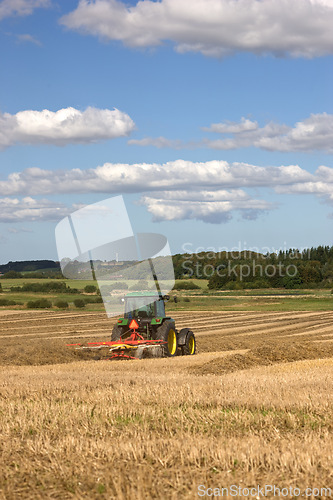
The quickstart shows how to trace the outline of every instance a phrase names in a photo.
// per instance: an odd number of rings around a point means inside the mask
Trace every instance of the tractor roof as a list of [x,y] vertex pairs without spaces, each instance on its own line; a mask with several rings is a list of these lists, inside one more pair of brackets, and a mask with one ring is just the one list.
[[157,300],[160,296],[157,292],[150,291],[142,292],[143,291],[139,292],[131,292],[126,294],[125,297],[153,297]]

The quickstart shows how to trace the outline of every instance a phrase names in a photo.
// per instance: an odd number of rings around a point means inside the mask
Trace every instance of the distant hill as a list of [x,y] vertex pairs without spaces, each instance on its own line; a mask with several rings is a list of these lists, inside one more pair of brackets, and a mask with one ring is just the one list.
[[53,269],[60,272],[60,267],[59,263],[51,260],[36,260],[34,261],[21,261],[13,262],[11,261],[6,264],[0,265],[0,273],[5,273],[9,271],[24,272],[31,272],[48,269],[48,270]]

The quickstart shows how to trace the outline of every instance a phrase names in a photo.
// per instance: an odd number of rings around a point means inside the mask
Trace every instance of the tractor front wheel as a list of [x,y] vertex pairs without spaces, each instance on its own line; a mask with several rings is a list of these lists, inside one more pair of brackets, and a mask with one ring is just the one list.
[[173,357],[177,354],[178,344],[175,328],[173,323],[166,321],[156,330],[156,339],[165,342],[162,346],[163,357]]

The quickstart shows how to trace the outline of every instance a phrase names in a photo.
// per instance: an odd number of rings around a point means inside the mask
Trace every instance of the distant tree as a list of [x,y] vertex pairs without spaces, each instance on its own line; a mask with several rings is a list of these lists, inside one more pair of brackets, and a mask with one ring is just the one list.
[[31,309],[40,308],[50,308],[52,307],[52,303],[49,300],[45,299],[38,299],[40,300],[32,301],[28,301],[27,304],[27,308],[33,308]]
[[230,279],[227,275],[227,274],[224,276],[221,275],[220,277],[218,274],[213,274],[213,276],[209,279],[208,286],[209,289],[214,290],[215,288],[215,290],[223,288]]
[[23,277],[21,273],[13,270],[6,272],[2,277],[2,279],[14,279],[21,278]]
[[307,262],[306,265],[299,268],[300,275],[304,283],[312,283],[310,282],[319,283],[322,279],[322,275],[320,271],[320,263],[315,261],[310,261],[312,262]]
[[68,302],[63,300],[58,300],[55,302],[55,306],[59,308],[60,309],[67,309],[69,306]]
[[174,285],[173,290],[193,290],[200,289],[200,287],[198,285],[191,281],[179,281]]
[[84,299],[83,299],[85,303],[86,304],[103,303],[103,301],[102,297],[98,296],[91,297],[91,296],[89,297],[84,297]]
[[59,262],[48,260],[39,260],[37,261],[18,261],[16,262],[10,261],[6,264],[0,265],[0,272],[5,272],[13,270],[19,272],[26,272],[42,270],[46,270],[46,272],[52,270],[60,272],[60,267]]
[[75,299],[74,302],[75,307],[78,308],[84,308],[85,306],[85,301],[82,299]]
[[5,306],[16,305],[17,303],[15,301],[7,299],[1,298],[0,301],[0,306]]
[[97,289],[97,287],[93,285],[86,285],[84,289],[85,292],[88,293],[95,293]]
[[299,288],[299,287],[302,283],[302,280],[299,274],[298,273],[294,276],[285,276],[283,279],[283,283],[284,287],[288,289]]

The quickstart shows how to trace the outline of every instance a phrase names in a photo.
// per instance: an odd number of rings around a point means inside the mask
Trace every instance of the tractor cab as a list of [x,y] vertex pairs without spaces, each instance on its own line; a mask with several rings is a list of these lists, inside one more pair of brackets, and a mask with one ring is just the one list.
[[165,298],[160,295],[150,293],[146,292],[136,292],[127,294],[124,300],[125,302],[125,311],[124,318],[128,319],[135,318],[145,319],[160,318],[165,318],[165,305],[164,300]]

